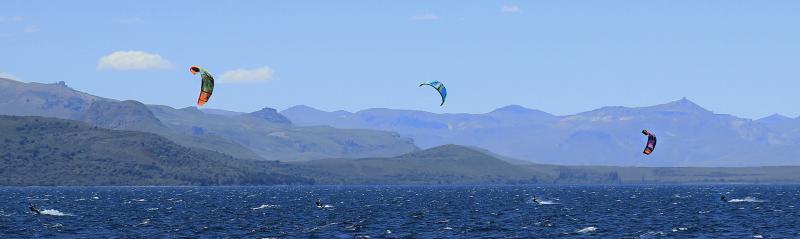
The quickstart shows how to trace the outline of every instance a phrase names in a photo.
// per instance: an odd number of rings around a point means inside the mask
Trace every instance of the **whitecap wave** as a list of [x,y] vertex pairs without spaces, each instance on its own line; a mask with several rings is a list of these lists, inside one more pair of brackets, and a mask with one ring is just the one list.
[[54,209],[46,209],[41,211],[40,210],[40,214],[44,215],[55,216],[71,216],[70,214],[64,213]]
[[674,194],[673,196],[676,198],[682,198],[680,199],[690,198],[693,196],[691,195],[686,195]]
[[649,231],[639,236],[639,238],[647,238],[656,237],[660,237],[665,235],[665,233],[661,231]]
[[141,226],[146,225],[150,223],[150,219],[144,219],[141,223],[137,224],[137,226]]
[[318,226],[313,228],[308,231],[309,232],[313,232],[332,225],[336,225],[339,223],[337,223],[333,222],[335,223],[330,223],[322,226]]
[[561,204],[552,200],[546,200],[534,197],[529,200],[530,203],[541,205],[552,205]]
[[596,231],[597,229],[596,227],[590,226],[591,227],[587,227],[576,231],[578,233],[588,233]]
[[561,204],[553,201],[547,200],[542,200],[538,202],[538,204],[543,205],[556,205]]
[[263,209],[270,208],[278,207],[278,205],[263,204],[258,207],[251,208],[251,210],[259,210]]
[[767,202],[764,200],[762,200],[755,197],[751,197],[749,196],[744,198],[738,199],[739,198],[732,199],[727,202],[732,203],[738,203],[745,202],[754,203]]

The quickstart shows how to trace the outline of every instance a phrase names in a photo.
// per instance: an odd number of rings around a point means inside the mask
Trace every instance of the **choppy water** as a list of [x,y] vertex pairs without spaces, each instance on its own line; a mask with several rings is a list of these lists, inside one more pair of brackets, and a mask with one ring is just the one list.
[[[795,185],[643,186],[367,186],[326,187],[298,186],[264,187],[56,187],[0,188],[0,238],[59,237],[144,237],[148,238],[183,237],[219,238],[224,237],[335,238],[481,238],[624,237],[633,238],[686,237],[737,238],[800,238],[800,186]],[[27,209],[29,201],[37,204],[47,215],[36,215]],[[314,205],[318,197],[327,206],[320,208]],[[726,201],[719,200],[722,194],[726,195]],[[535,195],[540,203],[532,202]]]

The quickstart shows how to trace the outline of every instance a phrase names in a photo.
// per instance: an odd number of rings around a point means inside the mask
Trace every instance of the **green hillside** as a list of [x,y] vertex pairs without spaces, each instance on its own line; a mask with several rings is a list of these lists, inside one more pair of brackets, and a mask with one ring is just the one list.
[[513,165],[474,149],[456,145],[447,145],[390,158],[336,159],[324,159],[298,164],[307,175],[313,177],[320,183],[335,184],[448,184],[471,183],[536,183],[540,180],[526,168]]
[[531,183],[541,184],[654,183],[800,183],[800,167],[750,167],[730,168],[570,166],[535,164],[515,165],[485,150],[455,145],[446,145],[388,158],[328,159],[291,163],[272,161],[238,159],[215,151],[181,146],[159,135],[141,132],[105,129],[77,121],[27,116],[0,116],[0,182],[2,186],[56,185],[60,186],[79,185],[264,185],[287,184],[508,184]]
[[280,173],[282,165],[272,162],[242,160],[223,154],[207,150],[184,147],[176,144],[160,136],[148,133],[103,129],[75,121],[36,117],[0,116],[0,166],[0,185],[24,186],[29,185],[262,185],[299,183],[308,184],[314,182],[305,178]]
[[287,161],[300,161],[327,158],[354,158],[394,156],[418,150],[411,139],[401,137],[395,133],[390,132],[370,130],[338,129],[326,126],[312,127],[300,127],[294,126],[287,120],[273,109],[266,108],[256,112],[242,115],[230,116],[207,114],[194,107],[176,109],[166,106],[156,106],[150,105],[149,109],[156,117],[173,131],[186,135],[206,137],[216,137],[229,140],[245,147],[265,159]]
[[625,167],[603,166],[569,166],[538,164],[515,165],[485,150],[455,145],[445,145],[392,158],[339,159],[327,159],[295,164],[298,168],[292,168],[293,172],[314,178],[318,183],[329,184],[478,184],[482,183],[499,184],[535,183],[540,184],[587,184],[694,183],[800,183],[800,166],[768,167]]

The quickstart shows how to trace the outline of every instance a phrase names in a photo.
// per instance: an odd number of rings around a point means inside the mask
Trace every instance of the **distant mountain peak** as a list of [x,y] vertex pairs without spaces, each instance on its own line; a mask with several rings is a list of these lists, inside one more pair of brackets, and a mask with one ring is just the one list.
[[292,123],[289,119],[277,112],[277,110],[272,108],[266,107],[258,111],[246,114],[245,113],[246,116],[258,118],[266,120],[273,123],[282,124],[286,124],[291,125]]
[[282,114],[303,113],[326,113],[326,112],[307,105],[297,105],[290,107],[280,112]]
[[286,109],[287,110],[319,110],[310,106],[304,105],[296,105]]
[[494,110],[493,113],[496,112],[518,113],[524,113],[532,111],[534,111],[534,110],[526,108],[522,106],[518,105],[508,105]]
[[685,97],[682,97],[681,99],[663,104],[653,106],[649,107],[644,107],[652,110],[665,111],[669,111],[691,113],[712,113],[712,112],[702,107]]
[[522,114],[527,114],[531,115],[532,114],[539,115],[552,116],[551,114],[539,110],[531,109],[518,105],[509,105],[496,109],[489,113],[492,114],[515,114],[513,115]]
[[769,124],[780,123],[789,121],[793,120],[792,118],[779,114],[776,113],[766,117],[756,120],[757,122]]
[[522,112],[529,110],[529,109],[524,107],[520,105],[515,105],[508,105],[494,110],[494,112],[501,111],[506,111],[515,112],[524,111]]
[[690,100],[686,97],[682,97],[681,99],[674,101],[666,103],[678,106],[690,107],[701,108],[702,110],[702,107]]
[[770,118],[777,119],[790,119],[792,118],[776,113],[774,114],[773,114],[762,119]]

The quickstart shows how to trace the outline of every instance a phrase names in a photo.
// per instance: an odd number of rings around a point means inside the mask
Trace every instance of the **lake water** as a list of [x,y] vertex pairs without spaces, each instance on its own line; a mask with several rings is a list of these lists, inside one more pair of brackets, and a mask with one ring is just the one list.
[[[624,237],[629,238],[691,237],[728,238],[800,238],[800,186],[795,185],[585,186],[288,186],[264,187],[0,187],[0,238],[58,237],[129,237],[152,238],[179,237],[222,238],[482,238]],[[44,212],[39,216],[28,209],[28,202],[34,203]],[[314,204],[318,197],[325,206],[320,208]],[[726,195],[726,201],[720,200],[720,195]],[[540,203],[533,202],[535,196]]]

